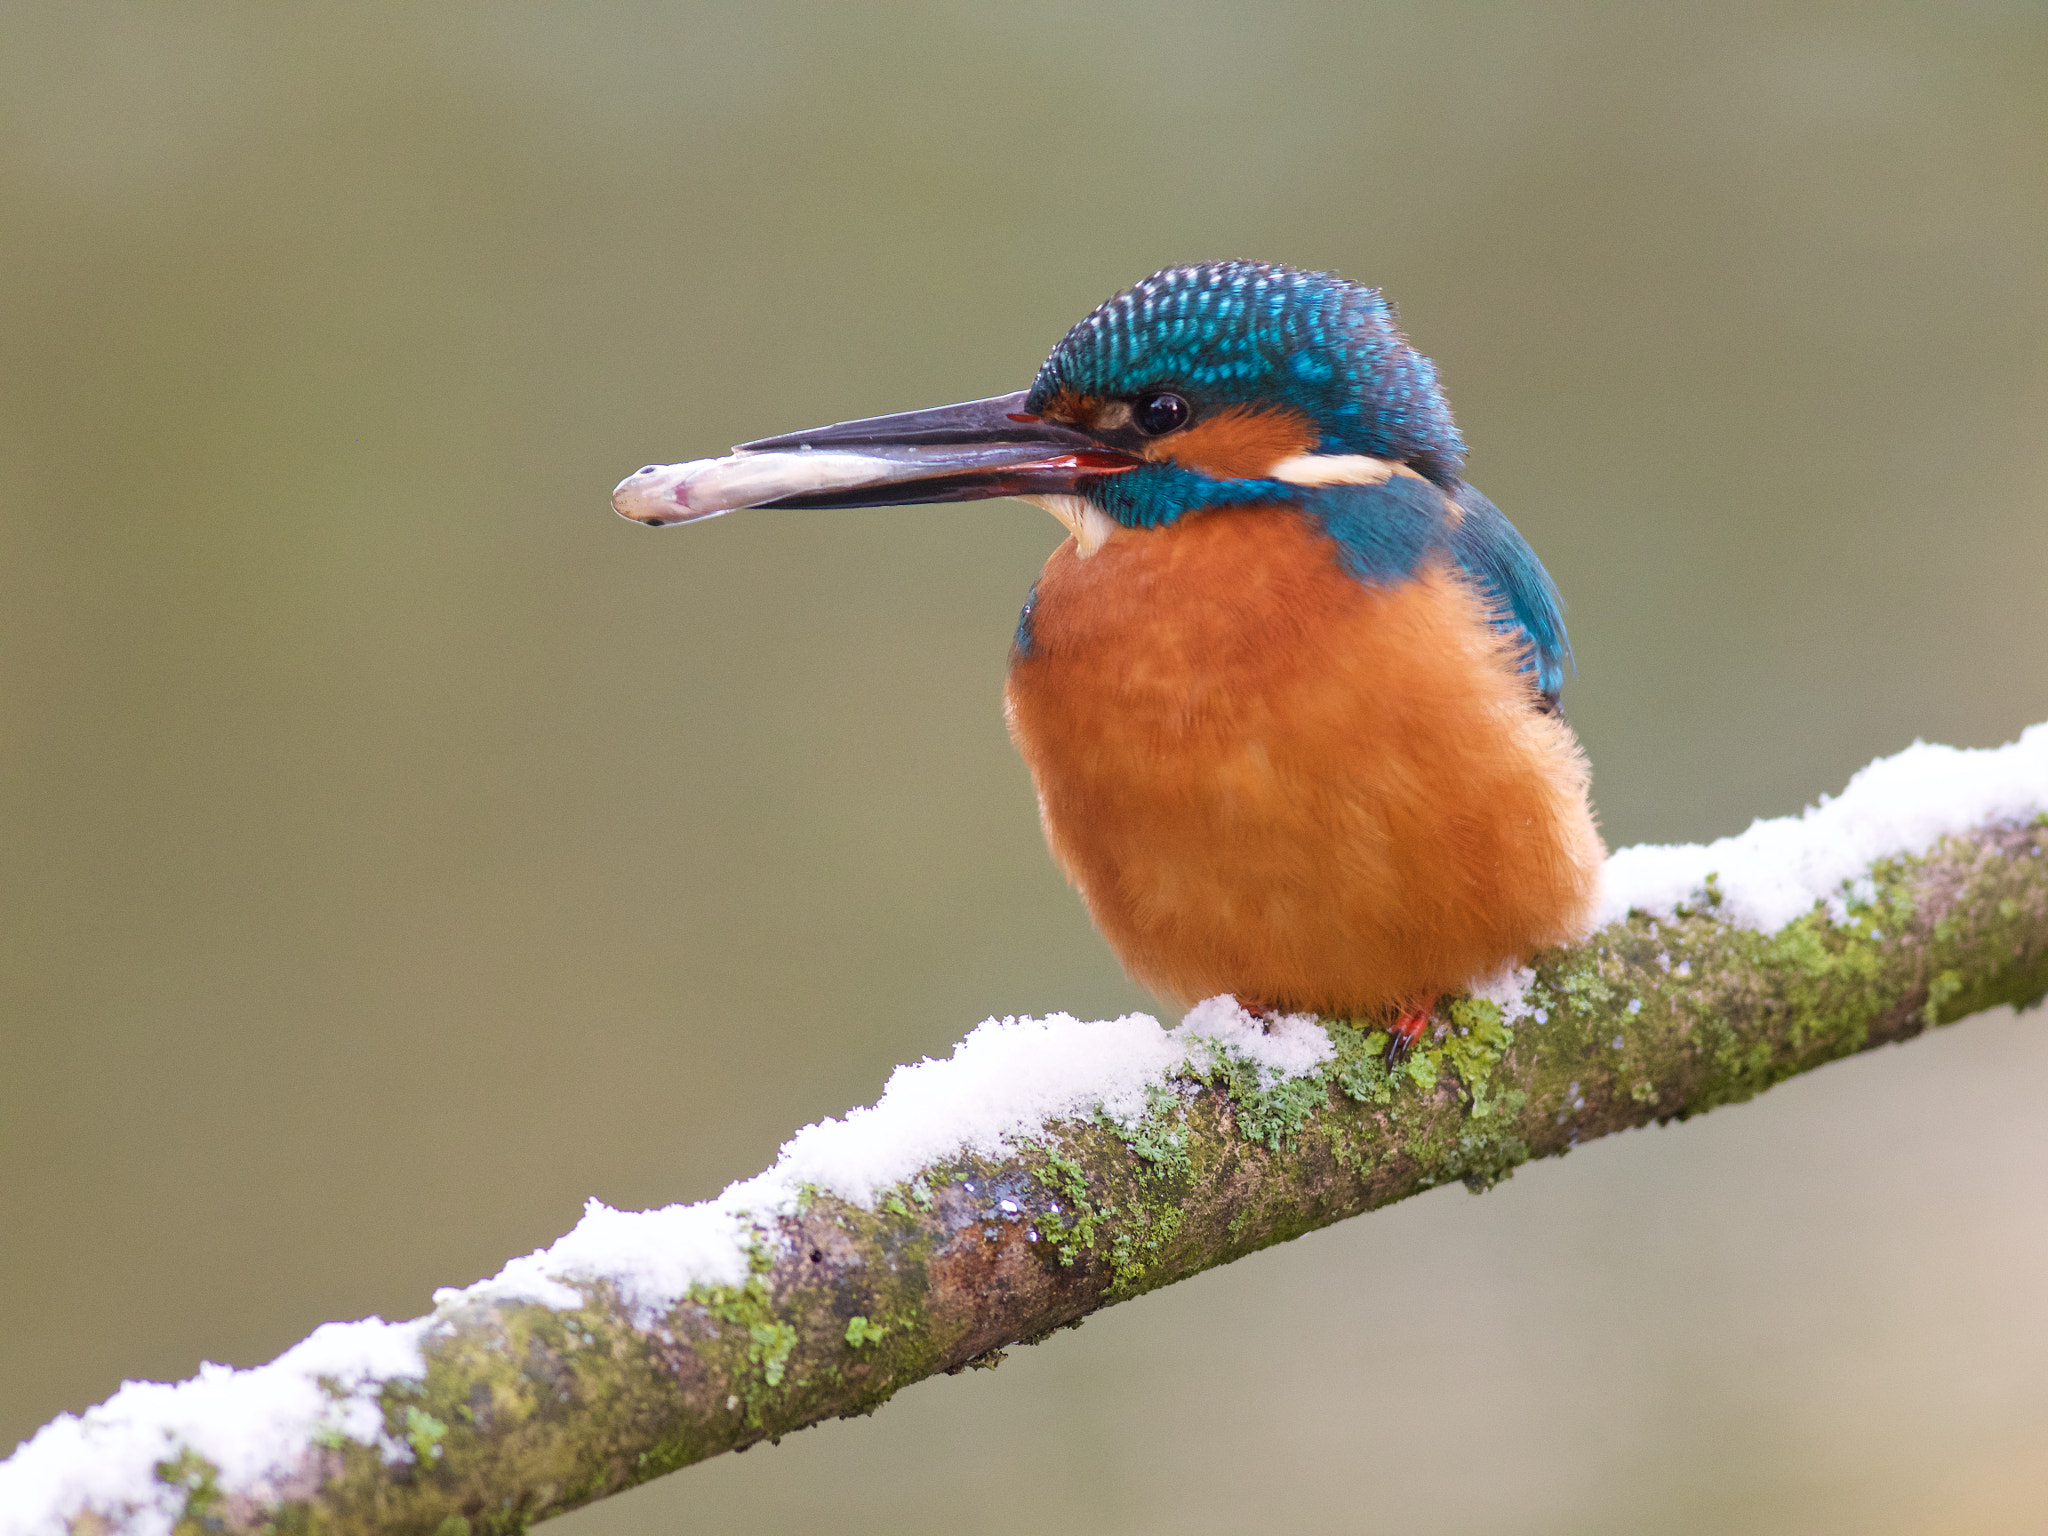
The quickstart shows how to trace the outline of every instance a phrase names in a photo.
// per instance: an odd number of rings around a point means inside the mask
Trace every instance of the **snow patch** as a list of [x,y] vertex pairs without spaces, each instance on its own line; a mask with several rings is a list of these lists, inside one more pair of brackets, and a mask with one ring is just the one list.
[[1112,1021],[1085,1022],[1059,1013],[1043,1019],[1011,1018],[983,1022],[944,1061],[928,1059],[895,1069],[876,1105],[806,1127],[784,1144],[776,1165],[760,1179],[777,1184],[785,1201],[804,1183],[869,1208],[883,1191],[912,1177],[935,1161],[963,1152],[998,1157],[1051,1121],[1092,1114],[1098,1106],[1120,1120],[1144,1111],[1146,1088],[1163,1082],[1186,1058],[1188,1041],[1183,1031],[1167,1031],[1149,1014],[1129,1014]]
[[1880,858],[1924,854],[1944,837],[1997,821],[2023,822],[2048,810],[2048,723],[2030,727],[2016,742],[1997,749],[1963,750],[1919,742],[1858,772],[1839,796],[1825,798],[1799,816],[1757,821],[1745,832],[1706,845],[1638,846],[1616,852],[1607,862],[1595,928],[1625,918],[1632,909],[1667,917],[1681,904],[1702,905],[1707,875],[1714,874],[1723,899],[1718,917],[1759,931],[1772,932],[1824,902],[1845,913],[1841,897]]
[[943,1060],[928,1059],[896,1068],[876,1104],[806,1126],[787,1141],[771,1169],[730,1187],[714,1201],[647,1212],[619,1212],[593,1200],[575,1229],[551,1246],[509,1263],[498,1275],[469,1287],[436,1292],[437,1305],[517,1299],[565,1308],[582,1304],[574,1282],[609,1281],[642,1323],[666,1310],[697,1284],[732,1286],[746,1281],[750,1246],[771,1240],[774,1218],[795,1212],[806,1187],[871,1209],[882,1195],[933,1165],[964,1153],[1001,1158],[1054,1122],[1101,1113],[1128,1125],[1146,1113],[1148,1092],[1184,1069],[1202,1074],[1228,1049],[1256,1063],[1263,1088],[1335,1060],[1335,1048],[1313,1017],[1296,1015],[1262,1022],[1225,995],[1199,1003],[1173,1031],[1145,1013],[1086,1023],[1065,1014],[984,1021]]
[[1503,1022],[1510,1026],[1538,1012],[1535,1006],[1526,1000],[1526,991],[1536,978],[1535,970],[1526,966],[1510,966],[1495,976],[1473,983],[1469,989],[1475,999],[1493,1003],[1500,1008]]
[[745,1185],[734,1185],[716,1200],[626,1213],[591,1198],[575,1228],[551,1245],[510,1262],[496,1276],[464,1288],[441,1288],[433,1294],[437,1307],[458,1307],[466,1303],[532,1301],[558,1309],[581,1307],[585,1299],[572,1282],[608,1281],[642,1323],[699,1284],[737,1286],[748,1276],[748,1246],[753,1229],[745,1202],[733,1198]]
[[1195,1060],[1195,1053],[1206,1048],[1213,1060],[1216,1053],[1227,1051],[1246,1058],[1258,1066],[1261,1089],[1269,1089],[1282,1079],[1303,1076],[1336,1059],[1337,1052],[1326,1031],[1313,1015],[1298,1014],[1263,1020],[1251,1015],[1228,994],[1205,1000],[1189,1011],[1175,1036],[1184,1042],[1188,1063],[1199,1073],[1209,1062]]
[[60,1414],[0,1464],[0,1536],[65,1536],[67,1518],[86,1508],[135,1511],[126,1528],[140,1536],[168,1536],[183,1506],[184,1490],[157,1481],[154,1467],[188,1449],[220,1468],[219,1487],[263,1499],[296,1470],[316,1435],[339,1436],[382,1447],[388,1456],[411,1454],[386,1440],[377,1393],[386,1380],[424,1377],[421,1343],[430,1319],[395,1324],[371,1318],[327,1324],[270,1363],[243,1371],[205,1362],[195,1377],[177,1384],[127,1381],[110,1399],[80,1415]]

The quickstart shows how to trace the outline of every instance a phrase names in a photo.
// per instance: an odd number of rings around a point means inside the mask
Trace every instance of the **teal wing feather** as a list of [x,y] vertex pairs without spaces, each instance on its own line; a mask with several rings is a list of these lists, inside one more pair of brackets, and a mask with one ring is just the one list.
[[1452,494],[1464,515],[1447,539],[1461,566],[1497,605],[1495,623],[1526,646],[1525,669],[1531,671],[1549,709],[1555,713],[1571,655],[1559,592],[1544,566],[1514,526],[1486,496],[1460,481]]

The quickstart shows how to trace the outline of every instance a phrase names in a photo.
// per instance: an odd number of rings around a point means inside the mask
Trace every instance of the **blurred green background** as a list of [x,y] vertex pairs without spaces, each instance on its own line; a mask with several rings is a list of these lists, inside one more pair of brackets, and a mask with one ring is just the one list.
[[[1014,612],[1059,529],[1019,504],[749,517],[655,534],[607,510],[620,475],[776,430],[1020,388],[1071,320],[1166,262],[1238,254],[1331,268],[1386,287],[1449,383],[1481,486],[1521,524],[1567,592],[1582,678],[1568,691],[1611,842],[1707,838],[1798,807],[1914,737],[1987,746],[2048,715],[2048,16],[2039,5],[1170,5],[7,5],[0,36],[0,1446],[136,1377],[265,1360],[329,1317],[402,1316],[567,1229],[588,1194],[627,1207],[704,1197],[989,1014],[1152,1007],[1120,974],[1047,859],[997,699]],[[1997,1017],[1816,1075],[1699,1123],[1610,1139],[1475,1200],[1452,1187],[1115,1310],[1000,1370],[913,1388],[879,1414],[685,1472],[556,1526],[566,1536],[827,1525],[847,1532],[1914,1532],[2048,1530],[2048,1050],[2038,1018]]]

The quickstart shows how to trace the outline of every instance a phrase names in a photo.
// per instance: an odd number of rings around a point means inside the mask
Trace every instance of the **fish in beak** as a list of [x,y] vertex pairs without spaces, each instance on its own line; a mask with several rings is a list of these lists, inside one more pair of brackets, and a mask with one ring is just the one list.
[[691,522],[750,507],[817,509],[919,504],[1005,497],[1072,498],[1083,479],[1134,468],[1145,460],[1024,410],[1026,391],[987,399],[847,422],[742,444],[726,457],[643,467],[617,485],[612,505],[623,517],[655,527]]

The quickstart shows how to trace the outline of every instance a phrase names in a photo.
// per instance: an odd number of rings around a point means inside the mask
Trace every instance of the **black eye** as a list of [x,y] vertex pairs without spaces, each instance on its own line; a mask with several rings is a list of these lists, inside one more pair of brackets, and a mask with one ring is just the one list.
[[1158,436],[1177,430],[1188,422],[1192,413],[1189,403],[1181,395],[1168,391],[1158,391],[1139,397],[1132,405],[1132,422],[1138,431],[1148,436]]

